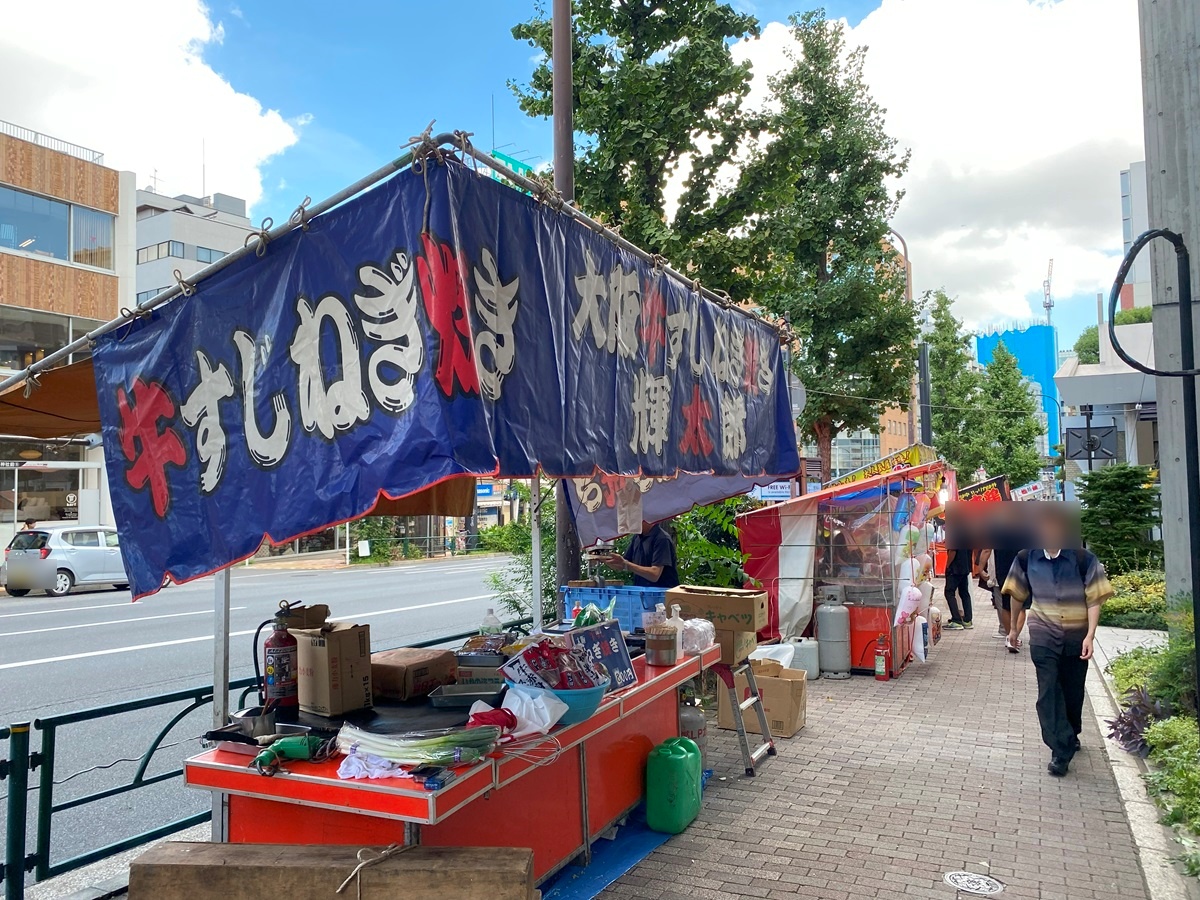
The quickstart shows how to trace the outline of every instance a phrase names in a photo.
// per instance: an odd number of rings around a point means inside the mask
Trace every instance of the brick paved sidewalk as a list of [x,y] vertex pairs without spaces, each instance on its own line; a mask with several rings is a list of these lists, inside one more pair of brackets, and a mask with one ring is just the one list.
[[979,609],[974,631],[946,632],[926,665],[913,663],[901,678],[883,684],[862,675],[845,682],[821,679],[808,685],[808,723],[754,779],[737,778],[741,765],[733,733],[709,728],[710,765],[729,780],[710,782],[700,817],[683,835],[673,838],[601,896],[654,898],[811,897],[832,900],[878,897],[955,899],[956,891],[942,882],[944,872],[962,869],[991,875],[1007,885],[1002,897],[1048,900],[1139,899],[1148,897],[1131,835],[1094,718],[1085,709],[1081,751],[1065,779],[1054,779],[1045,772],[1049,754],[1041,742],[1034,710],[1035,676],[1026,652],[1011,656],[990,633],[997,627],[990,605]]

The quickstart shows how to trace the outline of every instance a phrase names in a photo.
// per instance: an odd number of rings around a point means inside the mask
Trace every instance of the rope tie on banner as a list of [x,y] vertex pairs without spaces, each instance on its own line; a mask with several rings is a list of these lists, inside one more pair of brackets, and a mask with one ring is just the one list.
[[669,261],[663,254],[654,253],[651,259],[652,265],[655,270],[662,271],[665,267],[669,265]]
[[[117,339],[122,343],[131,332],[133,324],[136,320],[151,317],[151,311],[147,309],[137,308],[133,309],[125,308],[121,308],[118,313],[122,318],[126,319],[128,324],[123,328]],[[96,342],[92,339],[93,346]]]
[[712,292],[718,299],[719,304],[725,308],[730,308],[734,305],[731,296],[726,291],[718,289],[713,289]]
[[357,854],[358,863],[349,875],[336,890],[336,894],[341,894],[351,881],[355,881],[356,885],[357,897],[361,900],[361,873],[363,869],[373,866],[410,849],[412,845],[391,844],[382,851],[375,851],[370,848],[361,848]]
[[194,285],[184,279],[180,269],[173,269],[173,276],[181,292],[182,296],[189,297],[196,293],[196,289]]
[[292,214],[289,220],[290,224],[294,227],[298,226],[306,233],[309,229],[309,225],[311,218],[307,211],[308,208],[311,203],[311,197],[307,195]]
[[255,252],[257,257],[261,258],[265,256],[268,243],[270,239],[269,231],[273,226],[273,220],[270,216],[262,220],[259,231],[248,233],[244,242],[244,247],[250,247],[252,240],[257,239],[255,245]]
[[473,168],[477,171],[477,163],[474,156],[471,152],[472,148],[472,144],[470,139],[473,133],[459,130],[453,131],[454,137],[458,140],[460,160],[465,166],[469,157]]
[[26,379],[23,390],[23,396],[26,400],[30,398],[34,390],[41,387],[40,373],[31,370]]

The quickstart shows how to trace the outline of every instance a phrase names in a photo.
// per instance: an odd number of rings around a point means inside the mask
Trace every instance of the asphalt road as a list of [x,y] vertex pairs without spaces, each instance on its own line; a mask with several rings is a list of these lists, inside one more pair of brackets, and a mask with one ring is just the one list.
[[[212,683],[213,582],[208,579],[170,588],[135,604],[127,592],[107,591],[73,594],[66,598],[0,596],[0,724],[20,722]],[[315,571],[234,568],[231,589],[231,680],[253,675],[251,644],[256,627],[271,616],[281,599],[330,605],[332,619],[370,624],[373,649],[388,649],[475,627],[492,604],[485,576],[506,564],[503,558],[454,558],[385,568],[365,567]],[[173,714],[185,708],[181,703],[63,727],[58,734],[54,801],[58,803],[130,782],[137,768],[136,761]],[[209,807],[210,797],[173,780],[55,815],[52,857],[56,862]],[[170,770],[199,750],[198,736],[211,726],[210,706],[189,714],[169,734],[147,769],[147,776]]]

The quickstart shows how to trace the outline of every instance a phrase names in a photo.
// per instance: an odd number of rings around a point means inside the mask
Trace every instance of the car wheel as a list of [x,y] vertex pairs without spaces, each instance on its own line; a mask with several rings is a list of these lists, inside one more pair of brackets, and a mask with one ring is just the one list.
[[50,596],[58,597],[67,596],[75,584],[74,576],[67,570],[61,569],[57,571],[55,584],[55,588],[46,592]]
[[24,597],[30,593],[30,589],[24,589],[10,588],[6,587],[5,589],[7,594],[14,597]]

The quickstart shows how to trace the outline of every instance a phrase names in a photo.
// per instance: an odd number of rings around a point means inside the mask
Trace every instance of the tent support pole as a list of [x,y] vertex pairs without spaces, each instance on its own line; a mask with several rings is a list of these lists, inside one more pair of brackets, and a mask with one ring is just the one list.
[[531,614],[534,629],[540,629],[544,620],[543,611],[542,582],[542,537],[540,523],[540,517],[542,501],[540,473],[535,473],[532,480],[531,501],[532,578],[531,597]]
[[[226,726],[229,720],[229,631],[231,591],[230,586],[230,569],[226,567],[217,572],[214,579],[213,692],[213,730]],[[213,791],[212,841],[223,842],[227,840],[227,795]]]

